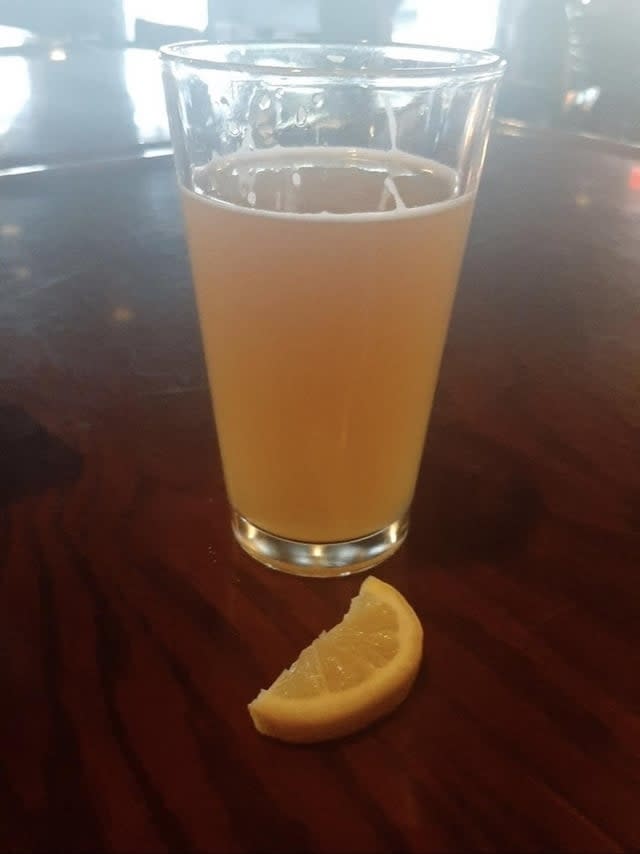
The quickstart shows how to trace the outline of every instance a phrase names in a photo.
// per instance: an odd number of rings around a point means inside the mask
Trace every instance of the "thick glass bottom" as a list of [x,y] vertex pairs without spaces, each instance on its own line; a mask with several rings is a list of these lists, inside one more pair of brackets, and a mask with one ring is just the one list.
[[382,529],[360,538],[342,542],[320,543],[309,543],[285,539],[258,528],[236,511],[232,512],[232,529],[238,543],[253,558],[271,568],[291,574],[313,577],[328,577],[343,576],[367,570],[390,557],[404,542],[408,529],[408,515]]

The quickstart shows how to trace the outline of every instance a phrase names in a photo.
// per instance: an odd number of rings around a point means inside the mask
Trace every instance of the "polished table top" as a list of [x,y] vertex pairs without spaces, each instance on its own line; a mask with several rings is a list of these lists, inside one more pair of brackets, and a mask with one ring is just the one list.
[[66,45],[53,43],[46,44],[37,43],[19,53],[0,55],[0,171],[20,167],[116,158],[150,152],[168,145],[168,128],[157,51],[132,48],[112,50],[86,44]]
[[425,665],[408,700],[393,716],[347,740],[311,747],[292,747],[262,738],[252,727],[245,705],[320,631],[338,620],[363,579],[303,580],[268,571],[245,556],[232,540],[217,455],[173,172],[169,159],[78,168],[2,180],[0,202],[0,851],[128,852],[632,851],[640,846],[640,165],[630,156],[559,136],[493,138],[457,299],[407,544],[376,573],[406,593],[425,625]]

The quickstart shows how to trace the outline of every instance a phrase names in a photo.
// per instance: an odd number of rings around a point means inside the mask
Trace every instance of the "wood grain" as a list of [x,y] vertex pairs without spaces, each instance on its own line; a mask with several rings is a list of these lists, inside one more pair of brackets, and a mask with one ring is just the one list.
[[0,209],[0,850],[4,852],[535,852],[611,852],[640,850],[640,193],[631,189],[632,159],[562,137],[494,138],[453,319],[407,545],[377,573],[406,593],[425,623],[426,661],[413,693],[395,715],[351,739],[316,747],[290,747],[259,737],[244,706],[316,633],[338,620],[362,579],[308,581],[271,573],[244,556],[230,536],[171,163],[166,160],[4,180]]

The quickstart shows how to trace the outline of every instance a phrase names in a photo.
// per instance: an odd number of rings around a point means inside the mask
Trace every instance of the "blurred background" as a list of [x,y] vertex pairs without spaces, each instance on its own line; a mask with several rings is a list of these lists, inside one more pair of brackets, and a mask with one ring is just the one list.
[[254,40],[395,41],[497,50],[510,61],[497,110],[504,127],[544,129],[551,127],[640,145],[640,0],[0,0],[0,169],[14,172],[81,160],[169,154],[168,137],[156,50],[163,43],[185,39]]

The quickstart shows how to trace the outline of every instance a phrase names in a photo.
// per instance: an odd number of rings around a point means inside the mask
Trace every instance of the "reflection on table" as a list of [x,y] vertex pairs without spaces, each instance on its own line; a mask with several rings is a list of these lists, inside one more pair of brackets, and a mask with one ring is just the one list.
[[139,153],[143,149],[168,145],[168,134],[159,63],[156,52],[132,48],[117,50],[86,46],[73,46],[51,43],[47,47],[21,55],[0,55],[0,88],[4,94],[0,102],[0,169],[30,164],[52,164]]

